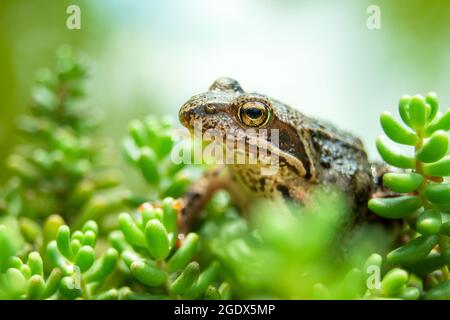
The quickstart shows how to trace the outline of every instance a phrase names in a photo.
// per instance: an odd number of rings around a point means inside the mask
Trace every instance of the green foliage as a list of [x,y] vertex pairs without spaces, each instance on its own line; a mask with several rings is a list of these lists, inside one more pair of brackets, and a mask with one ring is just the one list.
[[[121,258],[125,272],[129,273],[141,286],[135,286],[140,296],[150,299],[184,298],[189,299],[204,298],[210,295],[210,291],[215,291],[214,297],[220,299],[229,297],[228,293],[221,295],[219,288],[214,287],[218,279],[219,265],[217,261],[212,261],[206,269],[201,272],[199,263],[193,260],[196,254],[199,242],[199,236],[195,233],[188,233],[184,239],[179,239],[177,228],[177,208],[179,204],[171,198],[165,198],[159,208],[146,202],[132,215],[123,212],[119,218],[120,232],[113,232],[110,236],[110,240],[113,245],[121,254]],[[227,285],[221,283],[222,287]]]
[[27,143],[19,146],[9,158],[8,166],[13,176],[3,192],[0,208],[0,212],[31,218],[35,221],[42,221],[51,214],[58,214],[71,223],[74,222],[79,228],[86,220],[99,218],[104,214],[117,210],[125,196],[124,191],[114,188],[120,183],[117,171],[107,168],[100,163],[99,142],[93,141],[92,136],[98,117],[90,111],[90,106],[83,98],[85,97],[84,84],[87,73],[85,66],[77,60],[68,48],[60,48],[53,70],[43,69],[38,73],[28,113],[20,118],[19,128],[26,138]]
[[[439,112],[438,97],[433,93],[429,93],[424,99],[421,95],[412,96],[404,96],[400,99],[399,112],[404,123],[408,128],[403,126],[388,113],[383,113],[380,119],[382,127],[387,137],[395,142],[405,145],[414,147],[414,153],[410,156],[396,148],[383,136],[377,139],[377,147],[381,156],[387,163],[400,168],[411,169],[401,173],[387,173],[383,178],[384,185],[394,192],[408,194],[392,198],[376,198],[370,200],[368,206],[374,212],[383,217],[392,219],[403,218],[408,223],[406,233],[411,239],[387,255],[387,264],[392,267],[399,266],[405,269],[392,268],[385,276],[386,282],[393,283],[394,289],[387,290],[392,293],[408,276],[405,270],[427,279],[420,294],[427,299],[448,298],[450,293],[450,279],[449,275],[450,253],[448,226],[450,206],[450,188],[447,180],[450,175],[450,159],[448,154],[448,132],[450,128],[450,109],[443,114]],[[419,294],[408,288],[408,294],[402,293],[400,297],[415,297]]]
[[[84,100],[83,83],[87,74],[86,69],[65,47],[58,54],[55,69],[40,72],[33,95],[31,107],[18,125],[27,138],[26,143],[18,147],[8,162],[12,177],[0,191],[0,299],[246,299],[250,298],[323,299],[448,299],[450,295],[449,265],[450,261],[450,203],[448,139],[450,112],[440,113],[436,95],[401,97],[398,111],[406,127],[388,113],[381,114],[381,125],[387,135],[377,139],[377,147],[385,162],[406,170],[384,174],[383,184],[401,196],[372,199],[368,205],[371,210],[386,218],[404,219],[406,225],[402,234],[403,244],[387,253],[385,258],[375,252],[385,253],[391,236],[387,231],[371,226],[349,227],[346,222],[350,210],[339,191],[317,189],[303,206],[267,201],[255,202],[242,217],[225,192],[218,192],[203,211],[198,228],[185,235],[179,233],[180,211],[182,203],[179,199],[204,168],[175,161],[193,153],[191,141],[180,136],[171,121],[150,116],[130,123],[128,136],[123,143],[124,156],[149,185],[145,196],[133,194],[121,184],[116,172],[102,164],[104,142],[94,136],[96,118]],[[409,155],[388,140],[414,148],[414,155]]]
[[318,190],[312,194],[307,206],[300,208],[293,205],[285,208],[276,203],[266,201],[259,204],[249,213],[253,218],[248,220],[236,214],[235,209],[230,206],[223,194],[214,198],[209,211],[209,216],[200,232],[204,240],[202,252],[204,256],[214,255],[224,266],[224,275],[233,288],[233,297],[240,299],[278,298],[285,299],[358,299],[364,297],[366,290],[366,282],[368,275],[364,268],[365,259],[375,250],[383,250],[383,243],[386,236],[382,230],[365,227],[350,233],[345,232],[346,238],[342,239],[345,228],[346,215],[351,213],[343,197],[338,193],[333,196],[328,192]]
[[[5,263],[0,274],[0,298],[15,299],[58,299],[95,298],[103,294],[105,282],[110,274],[115,270],[118,259],[118,252],[110,247],[101,257],[96,259],[94,249],[98,235],[98,225],[93,221],[87,221],[81,230],[72,233],[67,225],[62,225],[57,229],[55,240],[49,241],[44,258],[38,251],[29,252],[27,259],[22,259],[11,250],[2,246],[0,250],[0,256]],[[3,241],[7,235],[4,228],[0,228],[0,237]]]
[[135,197],[135,203],[140,204],[144,201],[161,199],[167,197],[171,197],[176,198],[181,197],[186,189],[201,172],[201,168],[194,166],[190,166],[181,161],[173,161],[177,159],[180,160],[183,154],[191,154],[192,143],[187,139],[183,139],[174,128],[172,121],[168,118],[162,119],[158,119],[153,116],[149,116],[142,120],[134,120],[129,125],[129,134],[123,143],[123,153],[128,162],[137,168],[150,187],[151,195],[144,198],[140,197]]

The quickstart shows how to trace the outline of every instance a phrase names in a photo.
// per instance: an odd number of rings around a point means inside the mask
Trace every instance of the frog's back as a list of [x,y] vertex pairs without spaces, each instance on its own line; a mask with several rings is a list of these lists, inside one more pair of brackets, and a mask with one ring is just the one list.
[[374,188],[374,181],[371,170],[371,165],[369,161],[363,145],[360,139],[347,132],[336,127],[324,121],[311,118],[296,110],[280,102],[275,101],[278,116],[284,118],[284,121],[291,123],[296,129],[299,136],[309,150],[313,160],[316,183],[323,185],[335,186],[352,196],[354,200],[355,207],[366,207],[366,203]]

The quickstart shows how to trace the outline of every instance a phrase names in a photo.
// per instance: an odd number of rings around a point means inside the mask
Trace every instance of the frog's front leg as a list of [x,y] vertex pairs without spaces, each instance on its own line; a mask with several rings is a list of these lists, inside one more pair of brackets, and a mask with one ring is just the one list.
[[201,178],[192,185],[181,199],[181,210],[180,233],[185,234],[191,230],[196,222],[200,213],[215,193],[223,189],[229,193],[233,203],[236,207],[241,208],[245,207],[248,199],[239,190],[234,182],[230,173],[227,167],[223,165],[218,165],[209,169],[203,174]]

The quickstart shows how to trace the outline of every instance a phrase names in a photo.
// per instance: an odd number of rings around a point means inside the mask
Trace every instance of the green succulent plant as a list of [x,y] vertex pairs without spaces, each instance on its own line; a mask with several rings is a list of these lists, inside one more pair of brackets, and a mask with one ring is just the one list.
[[[384,161],[393,166],[403,169],[403,171],[387,173],[383,176],[383,185],[399,195],[398,196],[383,198],[374,198],[369,201],[368,205],[371,210],[382,217],[393,219],[404,219],[407,223],[406,233],[411,239],[404,244],[387,254],[386,262],[392,266],[399,266],[413,273],[424,277],[425,283],[423,298],[450,299],[450,279],[449,275],[450,255],[450,223],[449,219],[450,203],[450,186],[448,179],[450,175],[450,155],[448,155],[448,133],[450,129],[450,109],[443,113],[439,112],[438,97],[433,93],[429,93],[424,99],[421,95],[412,96],[403,96],[399,103],[399,112],[405,127],[388,112],[384,112],[380,119],[381,125],[386,136],[380,136],[377,140],[377,148]],[[396,148],[387,138],[397,143],[408,146],[413,148],[413,154],[406,154],[403,150]]]
[[102,214],[109,213],[120,207],[123,199],[128,194],[124,190],[116,188],[120,182],[120,176],[117,171],[104,166],[100,160],[99,144],[91,137],[97,124],[97,118],[85,100],[84,84],[87,74],[87,68],[73,54],[71,50],[65,47],[59,50],[54,68],[41,70],[38,74],[27,114],[22,116],[18,124],[19,129],[27,138],[27,143],[18,146],[13,154],[9,158],[7,164],[13,176],[0,193],[0,213],[28,218],[40,223],[51,214],[59,214],[70,223],[75,223],[79,228],[86,220],[100,218]]
[[[19,129],[28,135],[27,143],[18,147],[8,161],[12,178],[0,189],[0,299],[247,299],[251,298],[322,299],[450,299],[450,218],[450,162],[448,152],[448,132],[450,128],[450,110],[440,114],[437,95],[402,97],[399,106],[400,116],[406,127],[388,113],[381,114],[381,125],[386,135],[377,139],[378,152],[387,163],[400,169],[384,174],[383,181],[390,197],[370,199],[368,207],[380,216],[404,221],[400,246],[388,252],[389,231],[371,226],[358,226],[344,237],[340,231],[349,209],[339,193],[324,192],[319,188],[311,194],[311,201],[301,206],[290,204],[285,208],[273,202],[256,202],[244,215],[240,214],[225,192],[216,193],[201,214],[200,222],[186,235],[179,233],[180,197],[206,167],[173,161],[180,153],[193,155],[191,139],[182,138],[171,120],[152,116],[130,122],[128,134],[123,143],[123,155],[148,184],[144,196],[130,192],[114,171],[102,164],[101,140],[93,134],[97,120],[85,105],[83,84],[87,74],[85,66],[66,47],[58,53],[55,69],[42,71],[39,75],[28,112],[19,122]],[[395,146],[389,140],[415,149],[411,156]]]
[[202,170],[201,166],[196,166],[188,165],[181,161],[174,161],[173,155],[182,156],[182,152],[190,152],[192,145],[190,139],[183,139],[179,136],[170,118],[158,118],[150,115],[143,120],[133,120],[129,125],[129,135],[124,139],[123,146],[123,153],[128,162],[137,168],[150,187],[150,195],[143,197],[135,197],[135,203],[139,205],[141,203],[150,200],[157,200],[166,197],[171,197],[176,198],[181,197],[193,180],[200,175]]
[[47,223],[47,232],[54,233],[55,240],[51,241],[47,244],[44,257],[39,251],[31,251],[25,260],[17,256],[11,246],[5,226],[0,226],[0,240],[3,244],[0,248],[0,256],[3,262],[0,272],[0,297],[12,299],[74,299],[78,298],[91,299],[98,298],[105,294],[103,285],[108,276],[115,270],[118,259],[118,252],[112,248],[107,249],[100,258],[96,258],[95,247],[98,236],[98,225],[92,220],[85,223],[81,230],[76,231],[71,234],[70,228],[66,225],[60,225],[55,233],[51,228],[57,227],[57,223],[54,219]]
[[384,236],[382,230],[360,229],[343,242],[340,236],[345,215],[351,214],[343,197],[338,193],[333,197],[319,188],[313,193],[307,205],[302,207],[292,204],[285,210],[275,203],[267,201],[256,204],[249,214],[250,220],[238,215],[226,197],[221,196],[214,199],[209,210],[209,215],[199,233],[204,240],[201,253],[205,256],[213,256],[223,264],[223,276],[233,289],[233,298],[245,299],[362,299],[365,293],[367,275],[363,267],[366,259],[374,250],[381,250]]
[[110,236],[110,240],[115,248],[119,251],[126,270],[141,284],[145,287],[142,291],[141,296],[151,299],[183,298],[188,299],[204,298],[215,299],[226,299],[230,297],[229,285],[225,282],[216,287],[220,265],[217,261],[210,262],[207,268],[201,271],[198,262],[193,260],[197,252],[200,237],[195,233],[189,233],[183,239],[179,238],[177,223],[178,214],[176,201],[171,198],[165,198],[162,202],[161,207],[156,207],[148,203],[143,204],[133,216],[127,213],[121,214],[119,218],[120,232],[113,232]]

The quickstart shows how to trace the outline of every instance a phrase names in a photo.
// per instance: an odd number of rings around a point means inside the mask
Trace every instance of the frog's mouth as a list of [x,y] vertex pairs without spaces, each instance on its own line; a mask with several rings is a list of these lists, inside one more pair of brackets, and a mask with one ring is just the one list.
[[278,164],[278,160],[279,150],[272,145],[264,136],[262,137],[256,134],[246,134],[244,130],[225,134],[223,134],[216,130],[215,133],[202,135],[200,138],[197,134],[196,138],[201,139],[205,158],[214,159],[216,164],[256,165],[256,166],[273,165],[271,166]]

